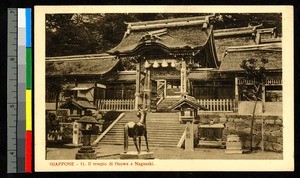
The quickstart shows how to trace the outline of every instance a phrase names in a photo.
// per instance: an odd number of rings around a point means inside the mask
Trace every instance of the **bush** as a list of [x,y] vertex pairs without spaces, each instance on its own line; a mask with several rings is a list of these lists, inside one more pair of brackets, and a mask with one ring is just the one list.
[[115,111],[108,111],[108,112],[104,114],[102,119],[104,120],[102,128],[102,131],[104,131],[110,126],[113,121],[117,119],[117,117],[123,112]]

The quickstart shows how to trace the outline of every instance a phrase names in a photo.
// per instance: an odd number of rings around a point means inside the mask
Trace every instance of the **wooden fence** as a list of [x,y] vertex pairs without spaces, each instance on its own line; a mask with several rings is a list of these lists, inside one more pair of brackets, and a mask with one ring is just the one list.
[[[135,107],[134,101],[135,103],[134,99],[103,99],[97,101],[97,105],[99,110],[107,111],[111,110],[124,111],[130,111],[134,110],[134,105]],[[232,112],[234,108],[234,99],[202,99],[198,100],[199,104],[203,106],[209,110],[206,111],[211,112]]]
[[102,99],[97,101],[97,106],[99,110],[107,111],[111,110],[122,111],[129,111],[134,110],[135,104],[135,103],[134,99]]
[[199,104],[203,106],[209,110],[206,111],[211,112],[232,112],[235,106],[233,105],[235,104],[234,99],[202,99],[198,100]]

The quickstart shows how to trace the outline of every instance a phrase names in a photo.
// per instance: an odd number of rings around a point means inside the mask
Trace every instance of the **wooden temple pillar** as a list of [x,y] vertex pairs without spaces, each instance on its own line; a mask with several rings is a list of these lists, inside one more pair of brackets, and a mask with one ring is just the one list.
[[145,101],[147,108],[150,108],[151,100],[151,76],[150,69],[146,69],[145,74],[144,86],[145,98],[143,98]]
[[234,112],[237,113],[238,111],[238,103],[239,99],[238,84],[238,77],[235,77],[235,97]]
[[180,87],[181,91],[181,95],[184,96],[182,95],[187,94],[187,74],[186,63],[184,59],[181,64],[181,89]]
[[135,110],[138,110],[139,103],[140,97],[140,89],[141,73],[141,63],[140,61],[136,63],[136,84],[135,99]]
[[262,110],[263,114],[265,111],[265,99],[266,93],[265,88],[265,84],[263,81],[262,88]]

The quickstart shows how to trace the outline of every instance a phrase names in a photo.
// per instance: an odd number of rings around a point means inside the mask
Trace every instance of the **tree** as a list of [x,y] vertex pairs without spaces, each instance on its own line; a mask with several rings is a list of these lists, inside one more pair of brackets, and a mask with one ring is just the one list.
[[52,93],[55,95],[55,107],[56,111],[58,109],[58,105],[60,94],[62,94],[63,96],[64,91],[70,86],[64,77],[57,77],[59,78],[55,78],[55,80],[54,80],[50,78],[46,78],[46,82],[47,92]]
[[92,33],[97,30],[91,28],[95,26],[95,25],[90,26],[90,23],[84,22],[84,20],[74,14],[47,14],[46,17],[46,57],[55,56],[72,55],[83,54],[87,54],[96,53],[102,49],[102,45],[98,43],[101,41],[97,39],[100,37],[97,33]]
[[[127,26],[124,22],[133,22],[165,19],[197,16],[206,15],[212,15],[209,13],[109,13],[103,14],[100,13],[96,14],[46,14],[46,57],[54,56],[71,55],[83,54],[102,53],[116,46],[122,39]],[[277,33],[281,34],[281,28],[282,14],[278,13],[232,13],[230,14],[218,13],[211,17],[211,22],[215,29],[243,27],[250,25],[254,25],[263,24],[264,28],[276,27]]]
[[265,66],[268,62],[268,60],[266,59],[256,60],[258,59],[250,58],[252,59],[247,59],[242,61],[242,63],[240,67],[245,70],[245,74],[244,78],[252,83],[250,84],[252,85],[247,85],[245,81],[241,87],[241,92],[243,96],[247,99],[251,101],[255,101],[255,102],[252,114],[250,130],[250,152],[254,151],[253,150],[253,129],[254,119],[257,103],[261,99],[263,90],[263,86],[265,85],[266,75],[266,71]]

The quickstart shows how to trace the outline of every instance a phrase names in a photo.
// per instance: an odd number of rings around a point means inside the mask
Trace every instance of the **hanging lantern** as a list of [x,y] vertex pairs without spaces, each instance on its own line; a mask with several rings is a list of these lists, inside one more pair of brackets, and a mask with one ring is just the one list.
[[163,60],[162,65],[162,67],[168,67],[168,64],[166,60]]
[[173,60],[171,63],[171,67],[175,67],[176,65],[175,61]]
[[151,64],[146,60],[146,61],[144,65],[145,68],[147,68],[151,67]]
[[158,68],[160,65],[159,64],[155,59],[154,65],[153,63],[153,68]]

